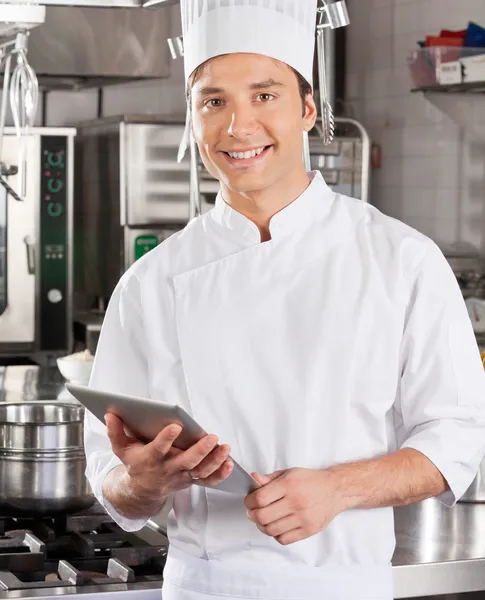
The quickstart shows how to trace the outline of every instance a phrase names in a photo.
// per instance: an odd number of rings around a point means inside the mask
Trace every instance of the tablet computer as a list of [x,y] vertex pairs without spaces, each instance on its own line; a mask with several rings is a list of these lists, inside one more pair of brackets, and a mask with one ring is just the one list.
[[[67,390],[88,410],[93,414],[104,424],[104,417],[107,412],[111,412],[121,419],[134,437],[146,443],[150,442],[164,428],[173,423],[179,423],[184,429],[174,443],[174,447],[184,450],[189,448],[207,434],[201,426],[185,411],[179,406],[151,399],[103,391],[88,387],[71,384],[66,384]],[[226,480],[210,488],[236,494],[246,495],[261,487],[231,456],[230,458],[234,465],[231,474]]]

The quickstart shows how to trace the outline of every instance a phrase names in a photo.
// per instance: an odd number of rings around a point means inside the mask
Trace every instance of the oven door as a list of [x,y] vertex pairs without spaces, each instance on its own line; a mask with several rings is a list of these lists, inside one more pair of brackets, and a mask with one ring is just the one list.
[[[22,353],[32,350],[35,345],[36,273],[35,251],[39,190],[38,177],[29,176],[29,170],[32,175],[39,172],[34,165],[38,154],[35,150],[38,145],[36,137],[31,137],[26,144],[27,160],[27,178],[26,197],[23,202],[15,201],[0,185],[0,354]],[[5,136],[3,142],[2,163],[15,166],[18,162],[17,151],[17,139],[13,136]],[[15,175],[8,177],[8,182],[15,190],[19,190],[18,177]]]

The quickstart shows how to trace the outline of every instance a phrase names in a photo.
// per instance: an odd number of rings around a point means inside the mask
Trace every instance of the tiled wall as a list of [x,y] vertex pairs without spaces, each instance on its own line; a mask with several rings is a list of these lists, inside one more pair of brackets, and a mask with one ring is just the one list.
[[426,33],[438,33],[442,28],[463,29],[471,19],[485,26],[485,0],[347,0],[352,24],[348,31],[347,87],[349,108],[368,128],[374,140],[382,145],[383,155],[382,169],[373,172],[372,201],[384,212],[408,223],[442,244],[464,241],[472,243],[485,253],[485,135],[471,139],[469,130],[485,129],[485,95],[476,98],[448,97],[439,100],[441,104],[467,121],[467,127],[460,126],[420,94],[410,92],[412,84],[407,65],[407,57]]

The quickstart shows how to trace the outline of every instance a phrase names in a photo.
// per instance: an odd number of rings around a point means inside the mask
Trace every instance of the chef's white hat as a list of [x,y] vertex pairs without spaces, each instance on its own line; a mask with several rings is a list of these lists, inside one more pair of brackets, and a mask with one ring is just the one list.
[[[317,0],[181,0],[184,64],[186,82],[194,70],[209,59],[225,54],[238,53],[252,53],[265,55],[286,63],[304,77],[309,84],[313,84],[313,63],[317,9]],[[187,124],[179,150],[178,158],[179,162],[184,155],[189,142],[189,118],[187,114]]]
[[284,62],[296,70],[312,85],[312,78],[317,8],[317,0],[181,0],[185,72],[186,80],[197,67],[209,59],[223,54],[238,53],[253,53],[265,55]]

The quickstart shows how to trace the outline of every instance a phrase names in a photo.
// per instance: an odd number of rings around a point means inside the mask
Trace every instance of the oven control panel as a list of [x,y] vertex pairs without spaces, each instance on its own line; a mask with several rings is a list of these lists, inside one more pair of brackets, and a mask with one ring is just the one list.
[[64,136],[41,136],[41,162],[40,185],[41,189],[40,228],[40,335],[40,345],[43,351],[55,351],[68,349],[69,332],[68,327],[68,226],[69,220],[68,209],[68,138]]

